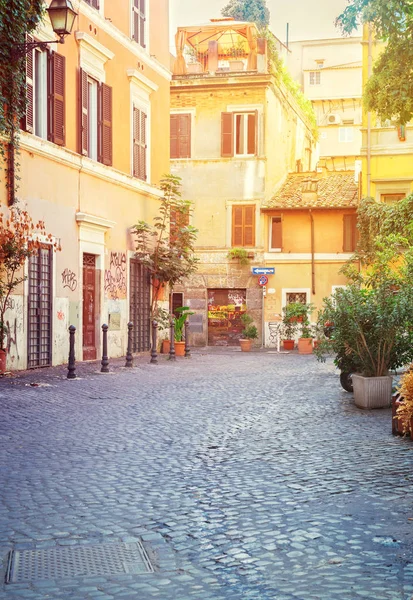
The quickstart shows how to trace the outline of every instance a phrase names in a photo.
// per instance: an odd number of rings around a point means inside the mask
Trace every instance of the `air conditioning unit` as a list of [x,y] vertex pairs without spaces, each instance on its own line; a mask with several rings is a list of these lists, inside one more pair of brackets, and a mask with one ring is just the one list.
[[327,117],[327,121],[329,125],[333,125],[341,124],[341,118],[339,115],[335,114],[332,114]]

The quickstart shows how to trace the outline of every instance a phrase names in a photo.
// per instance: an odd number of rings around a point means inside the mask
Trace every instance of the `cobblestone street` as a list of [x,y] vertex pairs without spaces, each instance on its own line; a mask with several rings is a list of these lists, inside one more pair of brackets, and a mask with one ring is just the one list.
[[[409,600],[413,596],[412,489],[413,442],[391,436],[391,410],[363,411],[354,407],[352,396],[341,389],[337,372],[331,363],[319,364],[314,357],[264,352],[243,353],[217,348],[217,352],[196,350],[191,358],[170,363],[161,356],[159,366],[148,365],[148,356],[137,360],[133,369],[114,368],[108,375],[98,373],[96,364],[78,368],[81,378],[68,382],[63,367],[0,380],[1,424],[0,549],[2,564],[0,599],[69,599],[255,600],[357,600]],[[9,550],[65,548],[127,542],[141,541],[156,572],[48,578],[4,584]]]

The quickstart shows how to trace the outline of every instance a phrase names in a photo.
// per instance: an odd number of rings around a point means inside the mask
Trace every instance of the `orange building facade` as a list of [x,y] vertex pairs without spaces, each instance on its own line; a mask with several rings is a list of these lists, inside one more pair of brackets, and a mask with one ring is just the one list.
[[[169,146],[170,64],[168,35],[169,17],[168,0],[72,0],[77,16],[72,34],[67,37],[64,45],[56,44],[46,50],[34,49],[27,58],[28,108],[20,142],[21,149],[18,198],[21,206],[27,208],[34,220],[43,219],[48,231],[60,242],[62,251],[55,253],[46,245],[25,267],[27,278],[22,290],[11,297],[6,317],[9,328],[7,368],[11,370],[58,364],[68,360],[68,325],[76,326],[76,359],[83,360],[100,358],[102,349],[101,326],[107,322],[109,357],[123,356],[126,352],[128,320],[135,322],[134,351],[144,351],[150,348],[149,308],[150,304],[149,278],[142,267],[134,258],[134,243],[129,230],[139,219],[150,220],[158,211],[160,192],[157,186],[163,174],[169,172]],[[34,40],[45,41],[55,38],[47,19],[33,36]],[[7,194],[3,181],[1,195],[2,207],[7,210]]]

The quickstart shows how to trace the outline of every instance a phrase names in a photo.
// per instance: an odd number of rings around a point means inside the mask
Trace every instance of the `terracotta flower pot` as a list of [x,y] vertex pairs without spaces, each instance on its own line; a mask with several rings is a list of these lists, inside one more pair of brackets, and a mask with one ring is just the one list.
[[299,354],[310,354],[313,352],[312,339],[313,338],[299,338],[298,343],[298,350]]
[[169,354],[170,350],[170,340],[164,339],[162,342],[161,353],[164,354]]
[[241,351],[246,352],[250,352],[251,350],[252,344],[252,340],[250,339],[240,339],[239,342],[240,340]]
[[7,353],[7,349],[0,349],[0,373],[4,373],[6,370]]
[[183,341],[178,341],[180,342],[175,341],[175,355],[178,356],[185,356],[185,342]]
[[283,340],[283,346],[284,350],[288,350],[290,351],[294,349],[295,342],[293,341],[295,340],[289,340],[285,339],[287,340]]

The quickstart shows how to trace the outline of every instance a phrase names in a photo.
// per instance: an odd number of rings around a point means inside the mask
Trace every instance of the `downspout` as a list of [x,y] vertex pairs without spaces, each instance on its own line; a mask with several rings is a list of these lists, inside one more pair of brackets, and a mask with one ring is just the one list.
[[[371,130],[372,116],[370,110],[367,115],[367,196],[370,197],[371,195]],[[368,78],[370,78],[372,71],[372,26],[370,22],[368,25]]]
[[313,214],[311,209],[309,209],[309,213],[311,222],[311,267],[312,271],[311,276],[311,283],[312,293],[314,296],[316,292],[315,285],[315,253],[314,230],[314,219]]

